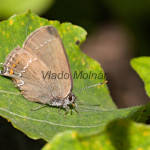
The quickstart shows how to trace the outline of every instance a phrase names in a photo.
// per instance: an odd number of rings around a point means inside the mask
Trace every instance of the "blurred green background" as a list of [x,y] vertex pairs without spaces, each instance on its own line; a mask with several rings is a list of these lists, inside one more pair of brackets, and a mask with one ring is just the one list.
[[[25,12],[29,9],[40,16],[47,19],[52,20],[58,20],[61,22],[70,22],[80,26],[87,30],[88,34],[87,39],[81,47],[84,53],[95,59],[100,62],[105,72],[108,73],[107,80],[108,78],[108,83],[111,94],[115,102],[119,108],[133,106],[142,104],[146,104],[149,100],[144,91],[144,86],[142,82],[137,75],[130,66],[130,62],[131,58],[139,56],[150,56],[150,28],[149,30],[150,22],[150,0],[144,0],[143,1],[137,0],[132,0],[134,1],[126,0],[121,1],[115,0],[47,0],[0,0],[0,17],[1,21],[7,19],[13,15],[20,13]],[[19,131],[13,128],[10,123],[7,123],[7,121],[1,118],[0,121],[0,148],[5,150],[10,149],[22,150],[31,149],[39,149],[46,143],[41,140],[35,141],[30,139],[25,135]]]
[[71,22],[74,24],[80,25],[84,28],[90,33],[98,27],[103,24],[110,23],[110,22],[117,23],[121,24],[127,27],[132,34],[136,37],[136,55],[149,55],[149,30],[150,20],[149,22],[150,14],[150,0],[144,0],[143,1],[137,0],[133,0],[132,2],[128,0],[121,1],[115,0],[114,1],[108,0],[92,0],[94,1],[86,0],[71,0],[73,1],[65,0],[66,1],[60,0],[21,0],[23,1],[17,0],[0,0],[0,19],[3,20],[8,18],[15,14],[24,12],[29,9],[31,10],[40,16],[44,17],[48,19],[60,20],[62,22]]

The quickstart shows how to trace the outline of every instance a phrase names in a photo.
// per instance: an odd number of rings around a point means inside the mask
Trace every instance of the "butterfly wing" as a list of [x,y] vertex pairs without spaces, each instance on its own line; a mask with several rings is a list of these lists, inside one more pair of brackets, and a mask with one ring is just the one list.
[[[31,53],[34,53],[39,59],[43,61],[43,63],[47,65],[48,69],[48,71],[58,74],[63,72],[64,74],[67,73],[68,73],[70,77],[67,79],[56,79],[55,81],[55,85],[57,85],[58,92],[59,91],[61,91],[60,95],[61,97],[65,97],[69,94],[72,89],[73,84],[72,81],[72,77],[70,71],[70,69],[67,57],[63,44],[59,35],[56,29],[52,26],[45,26],[38,29],[28,36],[27,40],[25,41],[22,48]],[[48,83],[51,84],[51,81]]]
[[30,99],[28,100],[44,103],[48,103],[52,96],[52,88],[48,86],[47,80],[43,80],[41,77],[41,73],[38,67],[41,66],[44,72],[44,69],[46,72],[47,68],[46,65],[41,61],[37,59],[36,55],[32,55],[24,50],[18,47],[9,54],[4,65],[4,70],[3,75],[6,76],[10,77],[12,78],[15,85],[18,86],[25,98]]
[[[37,30],[30,35],[29,36],[25,42],[23,46],[23,48],[17,48],[10,53],[6,59],[5,63],[4,64],[4,71],[3,75],[7,76],[12,77],[14,82],[20,89],[23,95],[29,100],[44,103],[49,103],[52,98],[59,97],[64,98],[70,93],[72,86],[72,80],[70,71],[66,54],[64,50],[64,48],[60,38],[56,30],[51,26],[45,26],[47,27],[42,27]],[[44,78],[43,72],[46,75],[47,72],[51,72],[57,74],[62,72],[66,72],[70,74],[70,78],[66,79],[62,78],[62,79],[55,78],[57,79],[51,79],[48,74],[47,78]]]

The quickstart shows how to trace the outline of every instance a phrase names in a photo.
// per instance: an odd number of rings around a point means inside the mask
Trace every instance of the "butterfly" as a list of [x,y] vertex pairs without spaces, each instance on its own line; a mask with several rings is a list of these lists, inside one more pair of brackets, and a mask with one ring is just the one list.
[[[57,30],[52,26],[43,26],[36,30],[27,37],[24,43],[22,48],[18,46],[13,50],[10,53],[3,64],[3,71],[1,71],[1,76],[11,77],[14,83],[20,90],[23,96],[30,101],[41,103],[43,105],[58,106],[56,107],[62,108],[66,110],[64,117],[68,112],[71,106],[73,106],[77,112],[76,96],[72,91],[73,87],[73,83],[69,65],[68,60],[63,43],[62,42]],[[68,78],[60,78],[58,75],[62,73],[67,74]],[[50,77],[51,72],[54,74]]]

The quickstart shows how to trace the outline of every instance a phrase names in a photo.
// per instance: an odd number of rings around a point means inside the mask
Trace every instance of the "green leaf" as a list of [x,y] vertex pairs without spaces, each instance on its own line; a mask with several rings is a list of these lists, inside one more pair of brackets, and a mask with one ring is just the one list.
[[[41,26],[48,25],[53,25],[59,32],[65,47],[68,57],[71,68],[73,79],[73,86],[74,92],[78,98],[77,103],[79,103],[78,110],[79,108],[80,117],[74,111],[72,116],[70,112],[69,112],[65,119],[62,115],[58,114],[58,108],[51,107],[49,106],[45,108],[35,111],[31,111],[32,107],[33,109],[42,104],[31,102],[26,99],[21,95],[19,90],[14,86],[11,79],[4,77],[0,76],[0,115],[10,120],[15,127],[21,130],[31,137],[35,139],[42,138],[46,140],[50,140],[53,135],[58,132],[70,129],[76,129],[82,133],[88,132],[92,132],[101,127],[103,123],[100,123],[101,115],[102,110],[111,110],[116,108],[109,94],[107,86],[105,85],[102,87],[99,86],[88,89],[78,93],[78,90],[87,86],[102,82],[105,80],[103,79],[78,79],[74,78],[74,72],[76,71],[80,72],[81,71],[88,73],[92,71],[96,73],[103,72],[103,71],[99,64],[95,61],[91,59],[80,51],[79,45],[76,44],[77,40],[81,44],[85,39],[86,35],[86,31],[80,27],[73,25],[70,23],[63,23],[61,24],[57,21],[49,21],[45,19],[39,17],[30,12],[12,17],[8,20],[0,23],[0,49],[1,53],[0,57],[0,61],[4,62],[6,57],[17,45],[21,46],[29,34]],[[63,109],[62,111],[63,115],[64,113]]]
[[149,97],[150,97],[150,75],[149,77],[150,73],[150,57],[141,57],[137,58],[133,58],[131,61],[131,65],[133,68],[138,74],[142,79],[144,81],[145,87],[146,92]]
[[[74,73],[75,71],[87,73],[93,72],[96,73],[104,74],[103,70],[98,63],[82,53],[79,47],[76,43],[80,42],[80,45],[85,39],[87,34],[85,30],[80,27],[73,25],[70,23],[63,23],[61,24],[57,21],[49,21],[45,19],[39,17],[29,11],[27,13],[11,17],[9,20],[0,23],[0,61],[4,62],[6,57],[17,45],[21,46],[29,34],[41,26],[48,25],[53,25],[59,32],[66,50],[70,65],[73,78],[73,91],[76,95],[78,99],[77,100],[78,108],[80,115],[79,115],[73,110],[72,116],[70,111],[64,119],[63,115],[65,111],[61,109],[62,115],[58,114],[58,108],[48,106],[42,109],[35,111],[30,110],[42,104],[40,104],[29,101],[22,96],[17,88],[13,84],[11,79],[4,77],[0,76],[0,115],[8,120],[12,123],[14,127],[24,132],[25,134],[34,139],[42,138],[48,141],[57,133],[68,130],[75,130],[83,134],[96,133],[104,128],[107,122],[114,119],[127,117],[132,118],[137,118],[136,112],[143,114],[143,107],[136,107],[125,109],[116,110],[116,107],[111,98],[106,84],[101,87],[99,86],[87,89],[79,92],[78,90],[97,83],[103,82],[106,79],[78,79],[74,78]],[[143,121],[147,120],[146,116]],[[141,121],[140,117],[138,121]]]
[[62,133],[57,134],[52,140],[52,141],[44,146],[42,150],[60,150],[58,149],[64,150],[68,149],[75,150],[147,150],[150,148],[150,144],[149,140],[150,136],[150,126],[145,125],[141,124],[138,123],[138,124],[128,120],[116,120],[114,121],[113,121],[108,124],[107,125],[103,131],[96,134],[91,135],[87,136],[80,134],[75,131],[69,131]]

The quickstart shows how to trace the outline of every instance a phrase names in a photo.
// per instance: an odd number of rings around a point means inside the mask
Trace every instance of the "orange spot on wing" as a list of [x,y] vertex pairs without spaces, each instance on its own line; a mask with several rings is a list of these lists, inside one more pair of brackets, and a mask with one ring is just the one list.
[[19,62],[17,59],[16,63],[18,64]]
[[12,75],[14,73],[12,68],[11,70],[10,68],[10,74]]
[[14,68],[17,66],[14,64],[11,66]]

